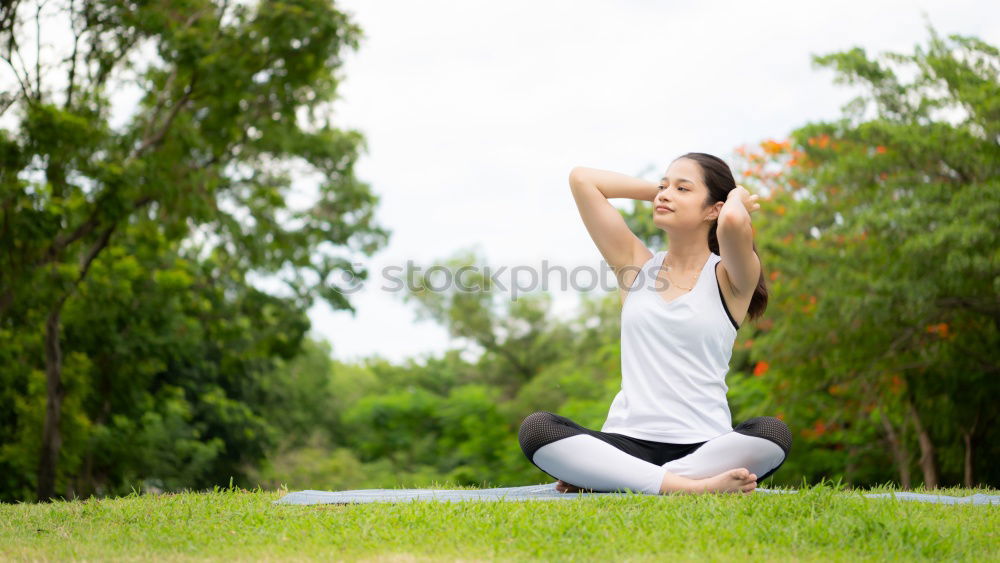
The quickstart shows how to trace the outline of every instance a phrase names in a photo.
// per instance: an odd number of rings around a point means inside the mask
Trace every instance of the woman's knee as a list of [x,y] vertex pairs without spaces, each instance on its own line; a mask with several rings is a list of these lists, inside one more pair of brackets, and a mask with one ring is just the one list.
[[774,417],[765,416],[752,418],[745,421],[734,427],[734,432],[742,434],[766,439],[778,445],[787,457],[790,451],[792,443],[792,434],[788,426],[781,420]]
[[518,435],[521,448],[528,459],[532,460],[535,452],[543,446],[560,439],[579,434],[577,430],[561,423],[558,416],[552,413],[544,411],[540,411],[528,415],[521,423]]

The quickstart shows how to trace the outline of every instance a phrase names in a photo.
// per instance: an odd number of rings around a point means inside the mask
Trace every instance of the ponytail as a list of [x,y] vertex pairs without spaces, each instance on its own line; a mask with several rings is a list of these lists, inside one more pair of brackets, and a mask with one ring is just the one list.
[[[767,308],[768,298],[768,289],[765,280],[763,264],[761,262],[761,270],[758,281],[751,300],[747,314],[747,320],[753,321],[761,317]],[[717,255],[720,255],[720,251],[717,236],[717,231],[718,221],[714,220],[708,233],[708,245],[711,251]],[[755,242],[751,242],[754,253],[759,255]]]

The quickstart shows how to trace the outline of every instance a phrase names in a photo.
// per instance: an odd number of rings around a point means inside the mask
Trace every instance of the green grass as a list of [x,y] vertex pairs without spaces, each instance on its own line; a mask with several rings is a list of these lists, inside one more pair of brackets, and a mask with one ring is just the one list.
[[[226,490],[209,493],[150,495],[26,505],[0,505],[0,559],[290,559],[321,558],[408,561],[432,559],[463,560],[659,560],[665,557],[689,559],[815,560],[962,559],[981,561],[1000,559],[1000,506],[934,504],[867,498],[835,486],[821,485],[790,495],[627,496],[545,501],[439,503],[428,501],[393,504],[296,506],[271,504],[285,492]],[[946,489],[935,493],[957,495],[977,493],[998,494],[995,490]]]

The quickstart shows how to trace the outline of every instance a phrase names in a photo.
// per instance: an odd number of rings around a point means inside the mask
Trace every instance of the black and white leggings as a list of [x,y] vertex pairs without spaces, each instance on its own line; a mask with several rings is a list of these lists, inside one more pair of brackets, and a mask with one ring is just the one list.
[[693,479],[712,477],[731,469],[744,468],[757,475],[758,482],[774,473],[783,463],[790,451],[792,436],[786,424],[775,417],[757,417],[744,421],[731,431],[704,442],[685,444],[662,443],[588,429],[563,416],[543,411],[533,413],[524,419],[519,430],[519,442],[524,453],[534,465],[552,477],[581,488],[602,492],[625,490],[658,495],[666,472]]

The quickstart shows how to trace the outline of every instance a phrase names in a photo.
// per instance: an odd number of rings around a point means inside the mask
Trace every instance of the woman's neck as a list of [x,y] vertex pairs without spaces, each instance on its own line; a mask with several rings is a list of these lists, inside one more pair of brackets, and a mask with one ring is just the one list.
[[684,271],[701,270],[712,251],[708,248],[707,233],[698,232],[694,236],[670,235],[667,249],[668,257],[667,261],[674,270]]

